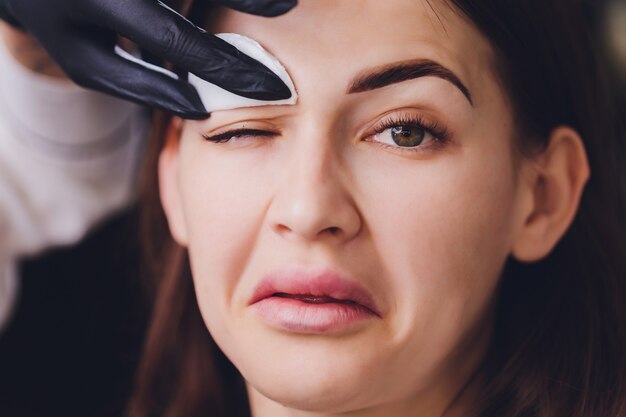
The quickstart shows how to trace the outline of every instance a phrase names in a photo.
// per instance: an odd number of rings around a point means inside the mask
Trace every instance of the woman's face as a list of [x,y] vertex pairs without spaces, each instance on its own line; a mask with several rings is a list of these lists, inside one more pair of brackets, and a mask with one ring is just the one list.
[[[419,401],[433,416],[456,393],[474,369],[488,343],[494,295],[501,271],[523,219],[518,167],[514,158],[512,113],[491,66],[493,57],[489,44],[469,23],[444,3],[415,0],[363,1],[303,1],[288,14],[268,20],[222,9],[210,31],[239,33],[256,39],[285,65],[299,93],[298,103],[293,106],[267,106],[215,112],[206,121],[184,122],[180,140],[166,147],[161,163],[164,203],[176,239],[188,247],[198,301],[205,322],[214,339],[247,380],[253,400],[306,410],[337,412]],[[220,144],[203,139],[237,129],[253,129]],[[379,77],[367,77],[399,64],[404,68]]]

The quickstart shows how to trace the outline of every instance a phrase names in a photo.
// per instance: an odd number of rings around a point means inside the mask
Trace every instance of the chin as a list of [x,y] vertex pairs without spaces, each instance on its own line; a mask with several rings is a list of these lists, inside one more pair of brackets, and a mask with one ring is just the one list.
[[[309,382],[301,384],[300,383],[274,384],[261,384],[258,386],[254,386],[256,390],[269,399],[286,407],[309,412],[326,413],[330,414],[339,413],[343,413],[371,406],[372,398],[364,398],[365,386],[347,386],[338,381],[335,383],[332,379],[319,384]],[[368,380],[363,380],[364,384]]]
[[286,407],[312,412],[339,413],[372,406],[384,386],[373,384],[373,381],[383,381],[384,369],[375,369],[372,365],[383,361],[361,356],[360,357],[350,356],[338,349],[327,346],[323,349],[319,345],[317,349],[300,349],[290,352],[278,352],[274,351],[274,355],[259,355],[258,358],[264,358],[262,362],[242,364],[238,367],[250,385],[264,396]]

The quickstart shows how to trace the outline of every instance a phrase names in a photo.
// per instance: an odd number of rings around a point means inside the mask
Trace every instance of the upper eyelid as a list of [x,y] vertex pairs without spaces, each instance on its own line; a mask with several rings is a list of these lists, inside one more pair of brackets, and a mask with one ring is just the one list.
[[[224,120],[217,120],[209,119],[211,127],[207,126],[199,128],[206,132],[224,132],[241,129],[252,129],[265,130],[247,126],[251,125],[253,126],[264,125],[271,125],[279,122],[286,117],[284,116],[269,116],[265,117],[259,116],[251,116],[249,117],[234,117]],[[205,133],[212,136],[215,133]],[[281,107],[279,106],[269,106],[272,107]]]
[[374,121],[361,126],[359,130],[361,133],[365,131],[370,131],[377,126],[379,126],[387,121],[391,120],[395,121],[403,119],[417,119],[426,122],[439,118],[435,115],[439,113],[424,107],[410,106],[395,108],[379,114],[373,117]]
[[231,135],[240,133],[244,134],[248,134],[253,133],[251,134],[272,135],[276,135],[281,133],[267,129],[245,128],[236,128],[234,129],[225,131],[221,133],[216,134],[216,136],[221,135],[226,135],[231,134]]
[[388,113],[381,117],[374,123],[369,126],[360,136],[370,136],[381,133],[391,127],[399,125],[416,125],[430,133],[437,139],[445,140],[453,135],[446,123],[441,123],[435,118],[424,114],[424,112],[414,110],[411,112],[406,111],[400,112],[394,112]]

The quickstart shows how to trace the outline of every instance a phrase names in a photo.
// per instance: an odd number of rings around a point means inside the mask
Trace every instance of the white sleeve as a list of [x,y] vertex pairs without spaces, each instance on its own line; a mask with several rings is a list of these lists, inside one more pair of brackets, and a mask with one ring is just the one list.
[[0,38],[0,282],[0,330],[5,322],[18,286],[13,266],[19,257],[35,254],[49,247],[75,243],[87,233],[89,229],[108,215],[127,206],[135,196],[136,174],[147,131],[147,118],[144,110],[137,105],[93,91],[83,89],[66,80],[39,75],[28,70],[13,59]]

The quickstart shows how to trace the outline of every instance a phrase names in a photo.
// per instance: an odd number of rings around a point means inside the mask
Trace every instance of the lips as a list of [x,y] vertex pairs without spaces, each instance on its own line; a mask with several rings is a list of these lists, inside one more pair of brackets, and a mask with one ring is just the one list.
[[357,282],[328,268],[315,270],[300,268],[291,268],[273,272],[265,276],[257,286],[248,304],[257,314],[259,318],[271,327],[284,331],[302,333],[335,333],[355,329],[372,319],[381,318],[381,314],[369,292]]

